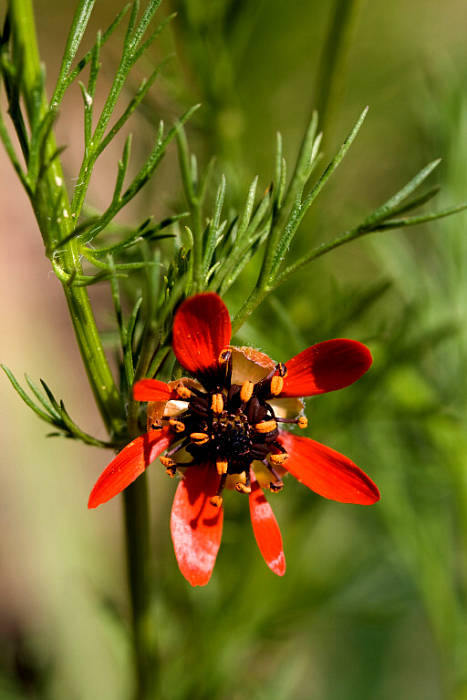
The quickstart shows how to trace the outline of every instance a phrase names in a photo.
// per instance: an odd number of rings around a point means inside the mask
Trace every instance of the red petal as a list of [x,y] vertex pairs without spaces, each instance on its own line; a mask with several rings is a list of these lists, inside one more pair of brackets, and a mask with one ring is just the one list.
[[357,380],[368,370],[372,363],[372,357],[368,348],[360,342],[346,339],[333,339],[314,345],[298,354],[286,363],[288,372],[284,380],[284,386],[281,396],[297,397],[302,396],[310,396],[343,388],[351,384]]
[[176,557],[181,572],[192,586],[198,586],[206,585],[210,579],[214,567],[222,536],[223,518],[223,509],[212,505],[209,499],[217,493],[220,478],[215,468],[212,464],[188,467],[184,477],[178,486],[174,500],[171,515],[171,532]]
[[202,293],[186,299],[182,304],[176,314],[173,329],[173,349],[177,359],[182,366],[193,374],[203,373],[217,368],[218,359],[222,349],[229,344],[231,335],[231,325],[229,313],[221,298],[216,293]]
[[88,508],[94,508],[108,501],[123,490],[145,471],[148,466],[167,448],[174,439],[166,429],[151,431],[135,439],[123,448],[101,474],[91,492],[88,503]]
[[164,382],[153,379],[144,379],[135,383],[133,387],[133,396],[135,400],[152,402],[157,401],[167,401],[172,398],[177,398],[177,393],[171,390],[169,386]]
[[283,431],[279,437],[279,441],[284,447],[290,456],[282,466],[301,482],[320,495],[326,498],[345,503],[352,503],[364,505],[370,505],[379,500],[380,496],[379,490],[372,480],[349,459],[336,451],[311,439],[294,435]]
[[271,507],[256,479],[253,472],[251,472],[251,485],[252,489],[249,499],[251,521],[255,538],[261,553],[268,567],[276,574],[280,576],[284,575],[286,569],[286,565],[281,534],[278,524]]

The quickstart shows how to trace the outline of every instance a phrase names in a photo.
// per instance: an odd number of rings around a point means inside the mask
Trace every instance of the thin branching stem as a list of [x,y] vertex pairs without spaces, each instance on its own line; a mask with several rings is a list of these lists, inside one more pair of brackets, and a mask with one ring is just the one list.
[[180,168],[185,195],[192,220],[192,226],[191,230],[193,237],[193,273],[192,292],[195,293],[202,290],[204,286],[203,254],[202,200],[198,191],[197,184],[194,180],[193,175],[193,170],[190,166],[190,157],[186,135],[184,129],[180,127],[177,131],[177,138]]
[[322,51],[321,58],[318,62],[318,70],[314,94],[317,98],[313,105],[320,117],[321,128],[327,135],[329,124],[331,123],[342,87],[345,82],[346,72],[345,64],[352,38],[352,34],[355,26],[362,0],[335,0],[332,10],[326,37]]

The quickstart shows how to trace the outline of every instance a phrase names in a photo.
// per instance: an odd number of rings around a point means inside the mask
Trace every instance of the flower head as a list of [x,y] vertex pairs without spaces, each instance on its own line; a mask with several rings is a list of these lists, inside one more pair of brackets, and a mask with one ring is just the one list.
[[223,489],[229,488],[248,495],[253,532],[264,559],[274,573],[284,575],[285,561],[279,527],[262,488],[277,492],[283,489],[283,475],[288,472],[321,496],[345,503],[371,504],[379,500],[379,491],[370,478],[345,456],[309,438],[298,436],[282,428],[285,424],[307,427],[302,398],[349,386],[367,371],[373,361],[367,347],[357,341],[342,339],[329,340],[312,346],[285,363],[274,363],[267,355],[251,348],[237,348],[230,345],[231,327],[228,311],[220,297],[213,293],[203,293],[185,300],[176,314],[173,329],[173,349],[178,362],[194,377],[168,383],[146,378],[134,385],[134,399],[148,402],[148,432],[125,447],[104,471],[91,492],[88,506],[93,508],[115,496],[133,481],[158,457],[170,476],[182,475],[172,507],[171,530],[176,557],[182,573],[192,585],[204,585],[209,581],[220,545],[223,522]]

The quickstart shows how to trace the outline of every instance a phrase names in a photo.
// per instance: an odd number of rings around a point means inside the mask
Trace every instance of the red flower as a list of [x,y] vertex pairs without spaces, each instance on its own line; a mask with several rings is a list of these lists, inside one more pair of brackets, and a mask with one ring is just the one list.
[[339,389],[350,385],[369,369],[372,359],[367,346],[353,340],[334,339],[311,346],[284,364],[276,364],[264,354],[251,348],[230,347],[231,325],[227,307],[215,293],[203,293],[185,300],[176,314],[173,329],[173,349],[179,363],[196,378],[169,383],[148,379],[137,382],[134,387],[134,399],[148,402],[148,432],[129,443],[105,469],[91,492],[88,507],[94,508],[115,496],[131,483],[159,456],[169,475],[184,474],[176,490],[171,517],[171,530],[175,553],[181,572],[192,585],[204,585],[209,581],[220,545],[223,523],[222,490],[229,487],[248,495],[253,531],[259,548],[268,566],[278,575],[285,574],[285,560],[279,527],[262,488],[278,492],[283,488],[282,477],[287,471],[321,496],[341,502],[368,505],[379,500],[379,491],[370,478],[345,456],[313,440],[279,429],[279,424],[292,423],[303,429],[307,425],[301,398]]

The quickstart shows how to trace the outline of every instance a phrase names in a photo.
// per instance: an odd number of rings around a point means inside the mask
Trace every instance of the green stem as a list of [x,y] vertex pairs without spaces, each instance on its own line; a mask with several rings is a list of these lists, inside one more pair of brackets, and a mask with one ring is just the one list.
[[251,314],[262,302],[266,297],[294,273],[307,264],[331,251],[336,248],[360,237],[366,235],[376,232],[377,229],[369,230],[365,230],[360,227],[357,227],[328,243],[323,243],[291,265],[284,269],[281,273],[277,275],[274,281],[263,287],[257,287],[254,289],[245,303],[236,314],[232,322],[232,332],[236,333]]
[[[122,423],[119,417],[121,412],[119,394],[103,349],[86,289],[65,281],[63,287],[81,354],[95,398],[106,426],[112,437],[121,432]],[[22,63],[22,91],[30,123],[44,118],[48,111],[48,103],[44,89],[40,92],[39,108],[36,95],[42,83],[41,69],[32,4],[30,0],[10,0],[9,7],[15,51]],[[45,171],[39,183],[30,183],[34,188],[32,199],[35,213],[47,251],[51,250],[70,233],[74,224],[69,215],[70,211],[68,195],[65,186],[60,158],[56,157]],[[60,257],[54,261],[61,266],[67,280],[72,280],[82,272],[76,240],[71,240],[61,248]],[[46,139],[44,155],[46,161],[56,153],[56,144],[52,129]],[[51,212],[53,202],[61,202],[57,212]]]
[[[236,83],[235,62],[232,53],[229,32],[235,29],[224,21],[231,8],[225,3],[225,10],[220,3],[218,8],[211,11],[198,14],[191,11],[190,3],[186,0],[171,3],[178,14],[175,37],[178,44],[177,51],[178,58],[185,70],[188,82],[193,81],[192,70],[199,87],[204,107],[201,117],[204,121],[204,128],[224,170],[227,170],[230,191],[235,200],[240,194],[241,172],[244,161],[242,154],[242,136],[245,129],[245,122],[239,101]],[[254,18],[258,8],[252,2],[248,10],[251,27],[255,26]],[[238,49],[240,41],[248,41],[249,30],[236,34],[235,43]]]
[[[76,240],[71,240],[60,247],[59,257],[54,257],[54,265],[60,267],[63,272],[61,279],[82,358],[100,413],[111,436],[123,436],[125,429],[119,393],[106,358],[86,288],[73,285],[73,279],[82,272]],[[154,677],[155,661],[151,650],[154,646],[149,638],[149,591],[148,580],[149,528],[147,486],[143,475],[124,493],[128,578],[132,610],[136,675],[136,700],[153,697],[150,679]],[[30,124],[46,115],[49,107],[42,80],[33,9],[31,0],[10,0],[9,7],[15,56],[22,66],[21,87]],[[39,186],[35,187],[32,197],[35,213],[48,253],[71,233],[74,225],[60,161],[57,156],[44,173]],[[47,135],[44,152],[46,160],[57,152],[53,130]],[[59,202],[59,217],[53,209],[55,202]],[[131,433],[137,430],[137,426],[131,426]]]
[[351,38],[359,7],[363,0],[335,0],[326,40],[323,47],[314,94],[318,96],[314,106],[318,112],[320,123],[320,128],[323,133],[327,134],[327,125],[331,120],[345,77],[345,71],[344,66],[350,44]]
[[193,277],[193,294],[203,291],[205,281],[203,271],[203,233],[202,222],[201,205],[199,200],[197,197],[191,205],[193,220],[194,254]]
[[[147,478],[145,472],[123,491],[127,570],[132,614],[133,648],[133,663],[135,671],[135,700],[151,700],[155,697],[157,677],[157,664],[156,643],[151,612],[150,571],[150,547],[149,506]],[[128,411],[128,430],[132,439],[139,434],[138,419],[138,404],[130,399]]]
[[232,320],[232,335],[234,335],[253,312],[262,302],[267,295],[269,294],[270,290],[268,287],[256,287]]
[[204,286],[203,263],[203,249],[202,202],[196,189],[197,183],[193,182],[191,169],[189,159],[189,151],[186,136],[183,128],[179,128],[177,132],[177,141],[179,148],[179,161],[184,191],[192,219],[193,251],[193,280],[191,292],[194,294],[203,290]]
[[123,492],[127,564],[127,568],[132,614],[134,664],[136,675],[135,700],[149,700],[155,697],[154,693],[157,676],[157,660],[154,650],[154,631],[150,612],[149,563],[149,515],[147,481],[144,473]]
[[[317,96],[316,106],[320,122],[321,132],[326,131],[326,124],[335,105],[344,73],[344,66],[358,10],[362,0],[335,0],[332,16],[322,54],[315,92]],[[271,274],[274,252],[288,214],[289,207],[293,202],[293,190],[289,189],[283,206],[273,220],[262,266],[255,289],[233,320],[233,332],[237,331],[249,316],[271,291],[281,284],[290,274],[317,257],[355,237],[354,231],[341,239],[337,244],[323,245],[319,249],[288,268],[275,279],[271,279]],[[309,127],[313,136],[309,143],[313,141],[316,127],[314,114]],[[306,141],[302,145],[302,152],[305,145]]]

